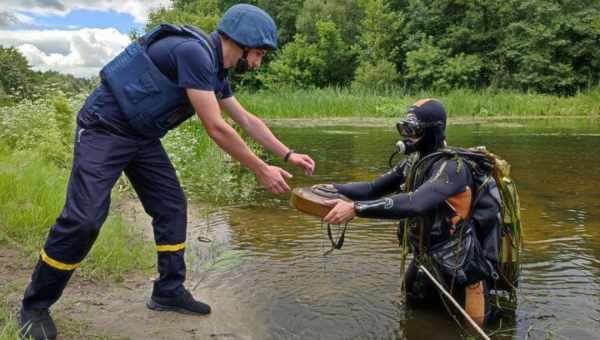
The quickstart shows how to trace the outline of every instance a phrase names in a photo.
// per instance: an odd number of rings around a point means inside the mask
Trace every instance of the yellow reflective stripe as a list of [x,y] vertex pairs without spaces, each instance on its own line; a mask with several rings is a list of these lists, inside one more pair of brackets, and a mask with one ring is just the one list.
[[66,271],[70,271],[74,270],[79,267],[79,263],[73,264],[69,264],[61,262],[51,258],[45,253],[44,249],[42,249],[40,253],[41,258],[43,262],[44,262],[50,266],[57,269]]
[[156,247],[158,252],[173,252],[181,250],[185,248],[185,242],[183,243],[172,245],[157,245]]

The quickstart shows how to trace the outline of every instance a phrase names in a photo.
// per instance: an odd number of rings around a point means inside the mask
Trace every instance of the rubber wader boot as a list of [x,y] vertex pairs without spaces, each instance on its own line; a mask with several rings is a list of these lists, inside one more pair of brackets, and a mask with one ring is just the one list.
[[28,339],[31,338],[35,340],[43,340],[47,339],[52,340],[57,338],[57,330],[51,317],[48,309],[35,309],[27,310],[21,309],[20,314],[20,324],[21,330],[20,330],[22,338]]
[[195,300],[191,294],[186,289],[181,295],[174,297],[158,297],[152,296],[147,302],[147,307],[152,310],[161,311],[173,311],[185,314],[205,315],[211,312],[210,306],[201,302]]

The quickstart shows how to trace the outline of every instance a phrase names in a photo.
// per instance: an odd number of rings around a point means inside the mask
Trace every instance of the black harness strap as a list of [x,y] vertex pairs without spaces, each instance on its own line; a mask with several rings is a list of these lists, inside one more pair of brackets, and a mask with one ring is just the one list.
[[344,243],[346,228],[347,230],[348,223],[345,224],[343,228],[340,236],[337,241],[338,242],[334,241],[333,236],[331,230],[331,226],[328,222],[327,227],[327,231],[328,237],[331,243],[332,247],[329,251],[324,254],[327,254],[336,249],[341,249]]

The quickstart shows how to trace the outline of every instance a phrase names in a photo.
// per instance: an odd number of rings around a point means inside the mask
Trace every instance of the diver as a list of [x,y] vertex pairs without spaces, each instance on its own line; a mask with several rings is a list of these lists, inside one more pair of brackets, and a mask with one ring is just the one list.
[[[475,211],[481,207],[473,204],[477,189],[471,165],[457,154],[441,151],[448,150],[445,137],[447,113],[441,102],[434,99],[421,99],[409,108],[406,117],[400,120],[396,126],[403,139],[397,145],[407,156],[388,172],[371,182],[360,182],[344,184],[325,184],[323,189],[335,191],[351,200],[334,199],[327,202],[333,209],[324,217],[324,221],[331,224],[344,224],[356,217],[400,220],[398,236],[409,244],[413,257],[404,277],[407,301],[410,306],[441,301],[437,290],[429,278],[425,276],[420,267],[428,268],[463,307],[473,320],[480,326],[491,316],[489,292],[497,275],[494,265],[498,257],[497,241],[499,224],[495,222],[488,226],[481,226],[470,216],[488,213],[498,217],[498,205],[490,205],[491,212]],[[479,230],[485,230],[485,235],[480,235]]]

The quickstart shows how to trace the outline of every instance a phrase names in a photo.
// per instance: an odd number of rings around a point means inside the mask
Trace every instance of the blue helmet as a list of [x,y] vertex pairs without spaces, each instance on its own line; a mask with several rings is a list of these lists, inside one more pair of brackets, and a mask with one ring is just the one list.
[[239,45],[248,48],[254,48],[277,49],[277,28],[275,23],[271,16],[263,10],[255,6],[247,4],[238,4],[229,8],[225,13],[218,24],[217,31],[225,35]]

